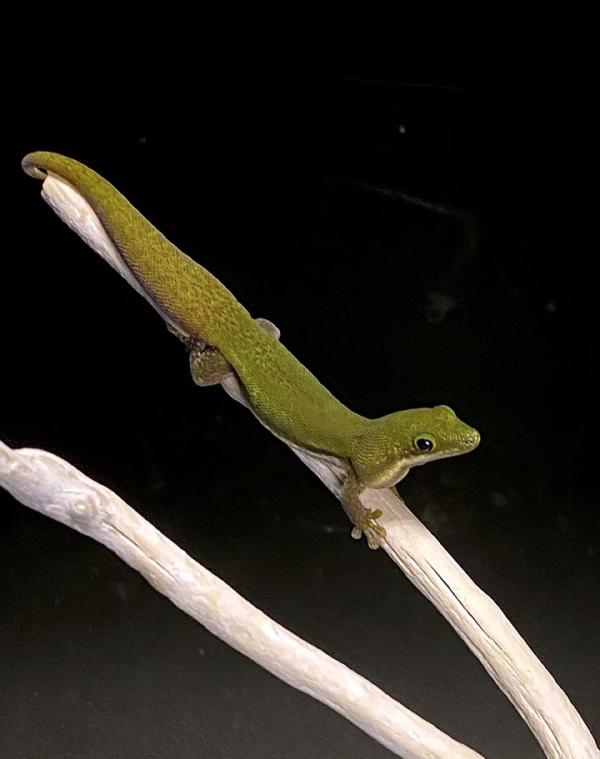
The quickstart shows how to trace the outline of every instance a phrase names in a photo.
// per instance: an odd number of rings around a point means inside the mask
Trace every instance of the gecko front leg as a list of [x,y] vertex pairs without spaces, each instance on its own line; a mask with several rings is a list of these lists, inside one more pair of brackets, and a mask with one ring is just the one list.
[[364,532],[370,549],[376,549],[380,547],[381,541],[385,539],[387,535],[386,530],[376,521],[383,515],[380,509],[370,509],[364,506],[360,499],[360,494],[364,489],[357,480],[353,471],[347,478],[342,488],[340,497],[344,510],[354,526],[351,534],[353,538],[359,539]]

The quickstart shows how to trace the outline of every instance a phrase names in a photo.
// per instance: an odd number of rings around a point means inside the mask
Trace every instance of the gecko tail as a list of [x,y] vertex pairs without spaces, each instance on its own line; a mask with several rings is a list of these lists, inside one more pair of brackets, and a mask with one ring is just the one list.
[[[207,270],[176,247],[109,182],[90,168],[75,160],[53,152],[39,151],[25,156],[21,163],[25,173],[44,182],[51,178],[56,178],[67,184],[88,203],[117,253],[106,256],[102,251],[98,251],[126,280],[152,304],[170,326],[191,337],[197,337],[217,347],[224,338],[228,323],[251,320],[250,315],[227,288]],[[66,222],[77,231],[76,224]]]

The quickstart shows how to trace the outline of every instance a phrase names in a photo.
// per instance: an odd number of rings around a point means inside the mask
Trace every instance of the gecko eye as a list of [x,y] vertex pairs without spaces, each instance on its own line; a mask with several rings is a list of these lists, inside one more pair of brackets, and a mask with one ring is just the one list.
[[417,449],[421,452],[430,452],[434,450],[435,446],[435,442],[429,437],[428,437],[422,435],[415,438],[414,444]]

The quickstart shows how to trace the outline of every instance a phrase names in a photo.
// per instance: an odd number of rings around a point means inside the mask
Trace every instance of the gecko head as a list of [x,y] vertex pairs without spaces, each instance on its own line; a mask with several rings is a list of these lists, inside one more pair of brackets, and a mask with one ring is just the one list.
[[449,407],[443,405],[430,408],[421,408],[397,412],[371,421],[365,431],[355,441],[352,463],[361,482],[368,486],[378,488],[391,487],[404,477],[411,468],[439,459],[458,455],[472,451],[478,446],[480,439],[478,431],[461,421]]

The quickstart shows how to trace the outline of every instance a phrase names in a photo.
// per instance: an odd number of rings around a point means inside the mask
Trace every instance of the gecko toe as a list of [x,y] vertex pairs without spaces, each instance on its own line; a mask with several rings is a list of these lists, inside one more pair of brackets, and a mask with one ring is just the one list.
[[381,545],[382,541],[386,539],[387,535],[385,528],[378,524],[377,519],[382,516],[383,512],[379,509],[372,510],[370,509],[365,509],[364,515],[359,525],[353,527],[352,534],[353,539],[360,539],[363,533],[367,540],[368,546],[373,550],[378,549]]

